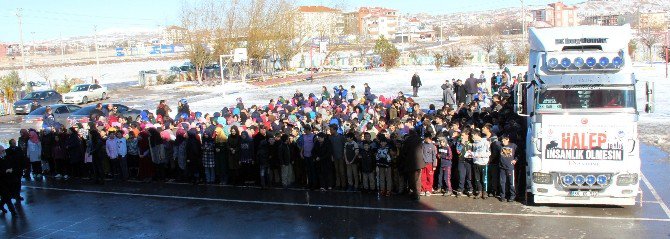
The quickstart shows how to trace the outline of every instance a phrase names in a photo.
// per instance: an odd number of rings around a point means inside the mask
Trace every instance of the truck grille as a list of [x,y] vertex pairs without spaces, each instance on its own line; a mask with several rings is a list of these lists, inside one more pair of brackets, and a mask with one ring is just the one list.
[[580,190],[598,190],[607,188],[612,182],[612,173],[558,173],[558,178],[557,182],[563,189]]

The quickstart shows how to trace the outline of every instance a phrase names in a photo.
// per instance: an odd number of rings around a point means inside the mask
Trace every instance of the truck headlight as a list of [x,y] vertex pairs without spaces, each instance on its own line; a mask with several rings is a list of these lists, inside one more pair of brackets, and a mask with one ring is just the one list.
[[617,177],[617,183],[616,181],[617,186],[627,186],[637,184],[638,180],[638,175],[637,173],[633,173],[631,174],[622,174]]
[[537,184],[550,184],[552,183],[552,179],[551,174],[544,173],[538,172],[533,172],[532,179],[533,182]]

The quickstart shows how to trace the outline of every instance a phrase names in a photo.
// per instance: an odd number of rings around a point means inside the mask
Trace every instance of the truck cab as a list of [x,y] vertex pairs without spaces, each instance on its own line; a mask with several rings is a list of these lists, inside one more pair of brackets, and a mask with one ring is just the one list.
[[[638,121],[638,110],[636,104],[636,78],[633,72],[627,46],[631,35],[630,27],[626,25],[617,27],[589,26],[537,29],[531,28],[529,32],[530,53],[529,57],[528,80],[519,84],[515,90],[515,108],[518,114],[526,118],[527,126],[525,147],[526,163],[526,190],[534,204],[589,204],[612,205],[634,205],[640,192],[639,183],[642,176],[637,127]],[[651,108],[649,102],[645,108]]]

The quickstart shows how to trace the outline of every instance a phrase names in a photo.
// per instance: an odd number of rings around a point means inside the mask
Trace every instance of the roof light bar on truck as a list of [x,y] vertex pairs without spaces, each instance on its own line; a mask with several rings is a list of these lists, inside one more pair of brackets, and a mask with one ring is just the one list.
[[583,56],[560,56],[560,58],[556,57],[548,57],[546,64],[548,70],[551,71],[567,72],[592,71],[618,71],[624,64],[624,59],[620,56],[599,56],[587,56],[585,61]]

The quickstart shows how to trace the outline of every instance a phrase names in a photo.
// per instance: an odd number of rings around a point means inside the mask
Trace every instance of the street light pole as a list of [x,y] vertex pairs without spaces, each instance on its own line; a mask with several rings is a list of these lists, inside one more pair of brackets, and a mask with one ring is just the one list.
[[526,20],[525,5],[525,1],[523,0],[521,0],[521,4],[522,6],[521,10],[522,26],[522,41],[525,41],[526,39]]
[[22,15],[22,8],[18,8],[16,14],[16,15],[18,19],[19,28],[20,44],[20,48],[22,60],[22,66],[23,80],[27,82],[26,62],[26,58],[24,40],[23,42]]
[[95,49],[96,63],[97,79],[95,80],[99,81],[101,76],[100,71],[99,58],[98,49],[97,30],[97,25],[94,25],[94,39]]

